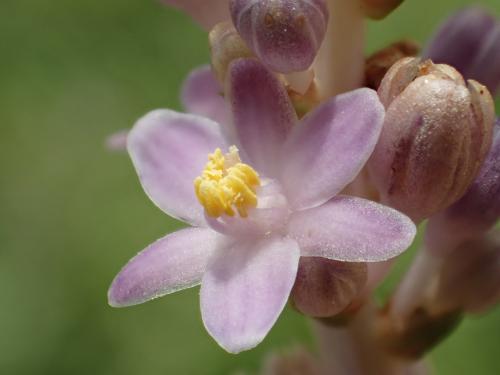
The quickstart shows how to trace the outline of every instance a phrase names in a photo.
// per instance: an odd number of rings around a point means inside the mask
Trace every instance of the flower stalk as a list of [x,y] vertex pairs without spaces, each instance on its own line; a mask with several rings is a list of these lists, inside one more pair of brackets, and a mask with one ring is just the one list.
[[320,94],[323,99],[354,89],[362,85],[364,72],[364,15],[361,10],[359,0],[327,0],[330,17],[324,41],[314,63],[316,78]]

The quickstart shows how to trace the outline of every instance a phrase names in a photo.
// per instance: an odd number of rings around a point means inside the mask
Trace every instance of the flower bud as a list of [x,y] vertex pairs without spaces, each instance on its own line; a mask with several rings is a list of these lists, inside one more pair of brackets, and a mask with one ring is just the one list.
[[376,335],[381,346],[388,352],[397,357],[414,360],[422,358],[425,354],[431,350],[451,333],[458,325],[461,321],[463,316],[460,311],[453,311],[439,314],[427,310],[423,307],[417,309],[400,324],[396,324],[393,318],[387,315],[382,312],[376,325]]
[[364,13],[367,17],[378,20],[384,18],[399,6],[404,0],[361,0],[361,6]]
[[209,33],[209,40],[212,66],[217,79],[222,86],[224,86],[226,73],[231,62],[240,58],[252,57],[252,52],[247,47],[236,30],[230,22],[223,22],[216,25]]
[[291,294],[292,302],[295,308],[305,315],[313,317],[332,317],[346,309],[363,288],[366,282],[367,274],[367,268],[366,263],[339,262],[324,258],[310,257],[301,257],[296,280]]
[[251,50],[256,54],[263,63],[276,72],[287,73],[306,70],[312,63],[324,37],[328,22],[328,9],[324,0],[230,0],[230,11],[234,25]]
[[429,58],[438,63],[445,63],[454,66],[464,77],[474,79],[487,86],[494,96],[500,85],[500,22],[492,15],[480,8],[468,8],[458,12],[445,21],[432,39],[423,56]]
[[422,62],[414,58],[405,58],[396,63],[385,76],[378,91],[380,99],[386,108],[386,115],[383,129],[378,143],[368,165],[373,182],[381,194],[381,198],[384,203],[403,212],[418,222],[444,209],[456,201],[462,196],[477,174],[491,144],[494,109],[493,101],[487,89],[474,81],[469,81],[467,87],[462,77],[454,68],[446,65],[436,65],[429,61]]
[[480,235],[490,229],[500,217],[500,119],[497,119],[491,148],[484,162],[478,175],[462,198],[447,209],[432,217],[429,221],[426,233],[426,241],[433,246],[428,246],[433,252],[442,254],[454,250],[456,246],[463,241]]
[[277,353],[273,353],[268,357],[262,370],[261,375],[320,375],[321,373],[320,365],[317,359],[306,348],[297,347],[284,353],[283,352]]
[[389,69],[400,59],[407,57],[417,56],[421,47],[415,42],[410,40],[401,40],[386,47],[376,52],[369,57],[367,59],[365,63],[365,86],[369,87],[376,90],[378,89],[383,78]]
[[446,310],[459,308],[471,313],[480,313],[500,302],[500,232],[494,232],[485,237],[466,242],[459,247],[454,253],[449,255],[446,259],[440,276],[436,298],[437,309]]

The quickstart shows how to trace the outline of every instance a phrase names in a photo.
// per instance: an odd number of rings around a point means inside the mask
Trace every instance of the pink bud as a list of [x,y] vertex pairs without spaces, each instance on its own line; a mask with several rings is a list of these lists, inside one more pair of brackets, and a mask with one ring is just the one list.
[[500,216],[500,119],[497,119],[491,148],[484,162],[478,175],[464,196],[458,201],[445,210],[432,217],[428,222],[425,239],[428,244],[428,248],[437,254],[443,254],[451,252],[462,242],[480,236],[494,225]]
[[367,268],[366,263],[339,262],[324,258],[308,257],[301,257],[298,272],[291,296],[294,307],[302,313],[308,316],[315,317],[331,317],[343,311],[358,295],[361,291],[366,283],[367,275]]
[[415,58],[406,58],[399,61],[388,71],[381,84],[378,91],[380,99],[386,108],[386,116],[381,136],[368,165],[372,179],[380,193],[383,202],[403,212],[418,222],[444,209],[459,199],[465,192],[477,174],[491,144],[494,115],[494,105],[490,94],[485,87],[474,81],[468,81],[467,86],[461,75],[449,65],[435,65],[430,60],[422,62]]
[[276,72],[287,73],[306,70],[312,63],[318,51],[325,34],[328,22],[328,9],[324,0],[230,0],[230,11],[234,25],[251,50],[256,54],[263,63]]

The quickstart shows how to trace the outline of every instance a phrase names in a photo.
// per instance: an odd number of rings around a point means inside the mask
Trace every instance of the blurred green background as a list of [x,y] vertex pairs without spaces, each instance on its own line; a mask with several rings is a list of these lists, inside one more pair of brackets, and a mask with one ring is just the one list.
[[[111,132],[131,126],[137,118],[149,110],[160,107],[179,108],[178,90],[183,79],[192,68],[208,61],[206,35],[185,16],[150,0],[1,0],[0,7],[0,296],[0,374],[121,374],[228,374],[238,370],[256,371],[267,352],[283,349],[302,342],[313,344],[305,320],[288,308],[264,343],[254,350],[237,356],[227,354],[208,337],[201,323],[196,288],[132,308],[118,310],[107,306],[106,293],[109,283],[126,261],[151,241],[180,226],[154,207],[142,192],[127,155],[105,151],[104,140]],[[485,316],[467,319],[457,332],[431,354],[438,374],[500,374],[500,309]],[[450,1],[408,0],[399,10],[383,22],[369,25],[368,47],[369,52],[401,37],[411,37],[423,42],[448,12],[471,1]],[[497,0],[481,2],[498,13],[500,6]]]

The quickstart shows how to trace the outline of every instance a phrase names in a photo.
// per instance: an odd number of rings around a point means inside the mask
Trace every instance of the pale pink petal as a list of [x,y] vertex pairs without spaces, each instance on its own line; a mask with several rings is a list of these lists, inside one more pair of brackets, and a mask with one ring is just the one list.
[[228,75],[228,94],[232,105],[234,129],[235,136],[252,165],[259,172],[272,177],[276,174],[279,166],[278,159],[283,144],[292,127],[297,121],[296,114],[285,89],[278,79],[257,60],[249,59],[241,59],[232,63]]
[[211,68],[208,64],[192,70],[184,82],[181,93],[181,100],[186,112],[206,117],[222,125],[227,124],[229,112],[228,107],[222,95],[222,90],[219,84],[216,80]]
[[336,97],[328,101],[304,118],[298,126],[294,128],[284,148],[283,162],[284,168],[282,180],[290,202],[295,209],[304,209],[322,204],[334,196],[354,179],[368,159],[376,144],[383,124],[384,114],[384,109],[375,91],[363,88]]
[[217,147],[227,149],[222,138],[218,124],[208,119],[193,115],[183,114],[168,110],[156,110],[148,114],[139,120],[131,131],[128,138],[128,150],[145,191],[150,198],[158,207],[171,216],[196,226],[205,225],[203,208],[195,196],[193,183],[195,178],[201,174],[208,160],[208,154],[213,152]]
[[156,241],[133,258],[128,263],[115,278],[109,290],[108,295],[109,305],[116,307],[123,307],[142,303],[161,296],[198,285],[206,268],[208,261],[221,240],[219,235],[210,229],[200,228],[188,228],[168,235]]
[[206,328],[212,337],[228,352],[236,353],[253,348],[262,341],[276,321],[286,303],[297,273],[299,257],[299,249],[297,243],[290,239],[282,239],[278,237],[272,237],[254,241],[237,242],[231,247],[219,252],[203,277],[201,291],[201,307],[203,320]]
[[343,261],[364,262],[373,262],[385,260],[398,255],[409,247],[413,240],[416,233],[416,227],[410,219],[398,211],[374,202],[360,198],[344,196],[337,197],[318,207],[294,213],[289,224],[289,233],[299,244],[302,256],[314,256]]
[[230,19],[228,0],[160,0],[165,4],[173,6],[186,12],[206,30],[210,30],[216,23]]

